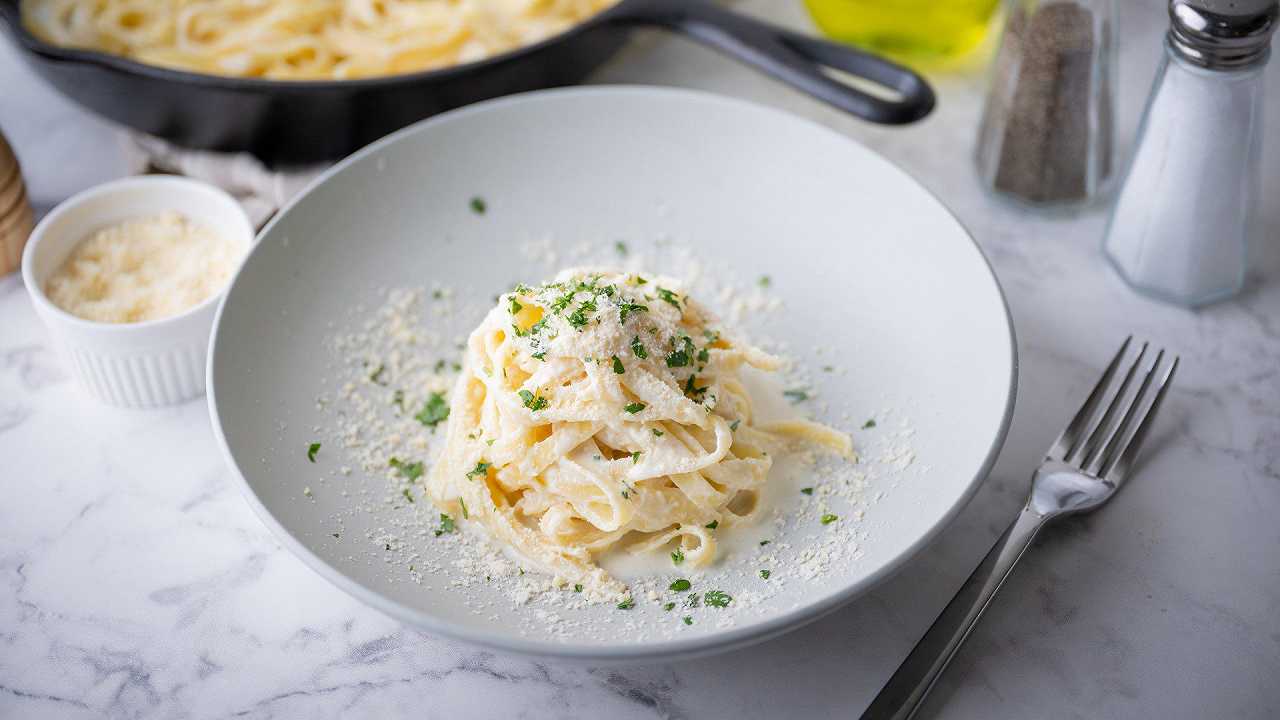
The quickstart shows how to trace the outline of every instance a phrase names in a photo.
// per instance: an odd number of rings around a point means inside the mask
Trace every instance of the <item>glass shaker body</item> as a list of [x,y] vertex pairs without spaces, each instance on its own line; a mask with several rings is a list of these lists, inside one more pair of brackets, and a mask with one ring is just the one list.
[[1166,42],[1164,55],[1142,120],[1134,153],[1108,223],[1102,250],[1116,270],[1135,290],[1165,301],[1194,307],[1232,296],[1243,287],[1249,235],[1254,227],[1259,169],[1263,62],[1238,70],[1204,69],[1185,60]]
[[1110,0],[1013,0],[992,72],[976,149],[976,165],[983,185],[999,196],[1033,206],[1080,205],[1106,192],[1113,174],[1114,3]]

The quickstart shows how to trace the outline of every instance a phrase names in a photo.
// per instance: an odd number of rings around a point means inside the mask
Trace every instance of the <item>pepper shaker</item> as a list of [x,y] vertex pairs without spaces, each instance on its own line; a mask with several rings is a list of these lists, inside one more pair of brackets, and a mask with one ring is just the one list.
[[17,159],[1,132],[0,135],[0,277],[16,271],[20,265],[23,249],[34,225],[34,218]]
[[1105,192],[1112,174],[1113,139],[1114,5],[1113,0],[1013,0],[993,69],[977,143],[976,164],[983,184],[1000,197],[1010,198],[1032,207],[1081,204]]
[[1141,123],[1136,148],[1108,225],[1102,249],[1117,271],[1136,290],[1169,302],[1194,307],[1232,296],[1243,287],[1248,239],[1255,227],[1261,135],[1262,71],[1269,57],[1271,36],[1277,24],[1277,0],[1171,0],[1169,4],[1170,27],[1165,40],[1164,55]]

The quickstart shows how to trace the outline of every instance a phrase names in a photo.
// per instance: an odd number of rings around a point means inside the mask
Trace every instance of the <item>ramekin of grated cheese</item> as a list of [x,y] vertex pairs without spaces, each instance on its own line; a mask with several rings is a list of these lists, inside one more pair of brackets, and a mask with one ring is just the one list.
[[157,175],[120,179],[83,192],[60,204],[34,228],[23,254],[22,271],[25,285],[67,368],[94,397],[111,405],[140,408],[173,405],[204,393],[207,350],[217,304],[255,237],[247,214],[230,195],[210,185],[182,177]]

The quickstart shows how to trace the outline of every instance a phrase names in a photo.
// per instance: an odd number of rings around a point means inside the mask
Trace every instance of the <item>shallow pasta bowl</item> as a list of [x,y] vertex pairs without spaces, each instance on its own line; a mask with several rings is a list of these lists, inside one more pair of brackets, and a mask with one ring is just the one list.
[[[981,252],[951,213],[909,176],[866,148],[818,125],[747,103],[694,92],[635,87],[547,91],[483,103],[419,123],[367,148],[328,172],[267,227],[230,288],[217,319],[209,364],[209,398],[214,427],[251,505],[285,545],[332,583],[380,610],[430,631],[516,652],[605,660],[654,659],[729,649],[796,628],[864,593],[910,558],[955,515],[990,468],[1006,434],[1014,400],[1015,346],[1002,292]],[[519,602],[483,582],[458,589],[446,575],[408,583],[402,567],[383,559],[379,529],[398,525],[408,508],[366,501],[387,478],[333,474],[341,449],[327,445],[313,464],[305,450],[335,418],[316,398],[336,381],[327,338],[377,308],[389,287],[450,287],[456,291],[454,311],[425,320],[450,343],[476,325],[496,295],[519,281],[536,282],[580,259],[570,248],[593,245],[614,253],[615,244],[656,272],[737,280],[752,289],[764,275],[781,306],[743,317],[751,335],[779,342],[798,363],[814,366],[815,416],[850,430],[867,453],[881,435],[861,429],[865,417],[880,418],[880,432],[910,436],[910,467],[895,478],[870,478],[865,509],[855,520],[859,538],[815,568],[802,557],[833,528],[808,523],[773,537],[768,594],[748,590],[726,561],[694,579],[699,585],[736,591],[741,602],[687,626],[649,597],[627,611],[603,605],[564,611],[549,601]],[[451,546],[427,535],[408,538],[423,567],[448,567]],[[783,514],[803,498],[799,492],[780,495]],[[831,363],[844,372],[823,373],[815,367]]]

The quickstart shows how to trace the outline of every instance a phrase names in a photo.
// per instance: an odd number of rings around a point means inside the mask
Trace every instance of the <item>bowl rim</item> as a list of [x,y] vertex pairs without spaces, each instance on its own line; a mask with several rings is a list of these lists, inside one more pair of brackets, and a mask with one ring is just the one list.
[[[893,576],[944,530],[970,501],[994,465],[1007,438],[1013,417],[1019,374],[1017,342],[1007,298],[988,257],[953,211],[922,183],[887,158],[885,162],[938,204],[956,223],[978,255],[1001,304],[1009,345],[1009,371],[1003,415],[982,461],[952,507],[897,556],[861,580],[847,585],[818,602],[789,610],[766,620],[691,638],[679,638],[637,645],[592,645],[525,638],[484,630],[474,630],[441,620],[386,597],[351,578],[313,552],[280,523],[253,490],[229,446],[219,414],[214,369],[226,303],[252,257],[263,244],[255,244],[228,285],[217,308],[207,354],[206,393],[213,433],[245,500],[278,541],[330,584],[387,616],[434,634],[505,652],[538,657],[585,661],[623,663],[684,659],[715,654],[756,644],[799,628],[832,613]],[[726,105],[746,112],[763,113],[808,126],[815,133],[862,146],[858,141],[808,118],[755,102],[699,90],[647,85],[595,85],[538,90],[505,96],[465,106],[419,121],[377,140],[333,165],[292,198],[258,234],[262,238],[300,201],[336,174],[410,135],[478,113],[556,97],[591,96],[660,96],[692,102]],[[883,159],[879,152],[863,147]]]
[[231,285],[234,274],[219,290],[195,305],[175,315],[132,323],[107,323],[79,317],[56,305],[46,294],[44,284],[35,277],[34,264],[38,246],[43,242],[53,224],[65,214],[86,203],[105,195],[142,188],[151,187],[153,192],[162,195],[170,192],[166,187],[180,186],[185,191],[205,192],[224,200],[237,210],[236,216],[247,233],[242,239],[245,245],[244,251],[240,258],[241,265],[253,250],[257,235],[247,214],[238,201],[226,191],[212,184],[184,176],[169,174],[128,176],[105,182],[77,193],[58,204],[35,225],[24,248],[21,263],[23,282],[33,302],[44,316],[56,318],[60,322],[81,329],[113,333],[140,332],[178,324],[190,317],[214,310]]

